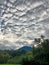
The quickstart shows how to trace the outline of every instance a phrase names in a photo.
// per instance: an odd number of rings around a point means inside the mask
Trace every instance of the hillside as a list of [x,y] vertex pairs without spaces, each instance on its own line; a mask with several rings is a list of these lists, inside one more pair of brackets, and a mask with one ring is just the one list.
[[[31,53],[32,48],[28,46],[25,46],[19,49],[14,51],[15,50],[0,50],[0,63],[11,63],[9,64],[13,63],[16,64],[14,63],[19,63],[17,64],[21,63],[22,59],[28,57],[32,57],[32,51]],[[3,57],[4,55],[4,59]]]

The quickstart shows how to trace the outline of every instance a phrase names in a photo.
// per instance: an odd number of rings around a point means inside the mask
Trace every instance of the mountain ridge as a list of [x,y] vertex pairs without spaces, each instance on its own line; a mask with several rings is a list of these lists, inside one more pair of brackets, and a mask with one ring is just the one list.
[[24,46],[20,48],[17,50],[24,51],[22,50],[27,51],[32,50],[32,47],[30,46]]

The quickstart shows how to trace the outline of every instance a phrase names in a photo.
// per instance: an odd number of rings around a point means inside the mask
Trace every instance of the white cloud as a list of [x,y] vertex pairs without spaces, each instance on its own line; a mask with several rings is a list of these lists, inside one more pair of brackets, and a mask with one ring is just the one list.
[[16,0],[10,0],[10,2],[14,3]]
[[38,2],[37,2],[30,4],[30,7],[26,8],[29,10],[37,7],[43,4],[45,2],[40,1]]
[[[2,21],[0,20],[1,21],[0,26],[0,32],[1,30],[0,36],[0,40],[2,40],[4,42],[3,40],[10,42],[9,43],[5,45],[7,46],[18,48],[22,47],[25,43],[24,43],[25,41],[27,45],[33,44],[32,43],[32,42],[35,37],[39,37],[41,34],[45,34],[46,33],[45,30],[46,32],[45,28],[46,28],[49,29],[49,25],[48,24],[46,20],[47,25],[46,23],[46,26],[44,22],[46,22],[44,20],[46,19],[47,20],[48,17],[49,19],[49,11],[48,13],[49,9],[45,3],[47,2],[43,1],[35,1],[34,3],[33,0],[31,1],[33,2],[29,1],[24,0],[24,2],[22,2],[22,0],[19,1],[15,0],[10,0],[11,3],[8,2],[8,5],[5,1],[3,6],[0,6],[4,9],[0,11],[2,12],[1,13],[4,15],[0,16],[1,19],[5,21],[5,23],[1,25]],[[18,45],[20,44],[21,41],[22,43],[22,45]],[[8,7],[7,8],[5,4],[7,4]],[[19,40],[19,44],[17,43]],[[44,23],[44,26],[43,24]],[[47,27],[48,25],[48,28]]]
[[0,40],[4,39],[4,34],[3,36],[0,32]]

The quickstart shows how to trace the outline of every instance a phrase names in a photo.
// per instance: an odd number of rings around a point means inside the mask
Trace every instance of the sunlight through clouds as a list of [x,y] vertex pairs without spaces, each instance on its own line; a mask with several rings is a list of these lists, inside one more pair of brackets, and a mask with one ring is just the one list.
[[[12,48],[13,47],[14,48],[15,46],[15,50],[16,48],[20,48],[20,47],[25,45],[29,45],[33,44],[33,42],[34,38],[39,37],[40,37],[41,33],[42,34],[46,36],[46,34],[49,39],[49,35],[48,37],[49,33],[48,34],[49,26],[49,1],[47,0],[48,1],[44,0],[0,0],[0,43],[1,41],[4,45]],[[7,44],[7,40],[8,42],[7,46],[4,42],[4,40]],[[14,44],[14,47],[13,46]]]

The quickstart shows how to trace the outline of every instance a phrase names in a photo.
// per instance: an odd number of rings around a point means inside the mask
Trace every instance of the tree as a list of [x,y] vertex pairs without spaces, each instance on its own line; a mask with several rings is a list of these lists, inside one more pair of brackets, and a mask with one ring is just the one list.
[[[49,59],[48,58],[49,58],[49,39],[44,39],[43,42],[41,42],[41,44],[37,48],[33,49],[34,51],[33,53],[34,53],[34,58],[36,62],[38,62],[40,65],[49,65]],[[44,37],[41,37],[44,38]],[[35,50],[35,49],[37,49]],[[35,53],[34,53],[35,52]]]

